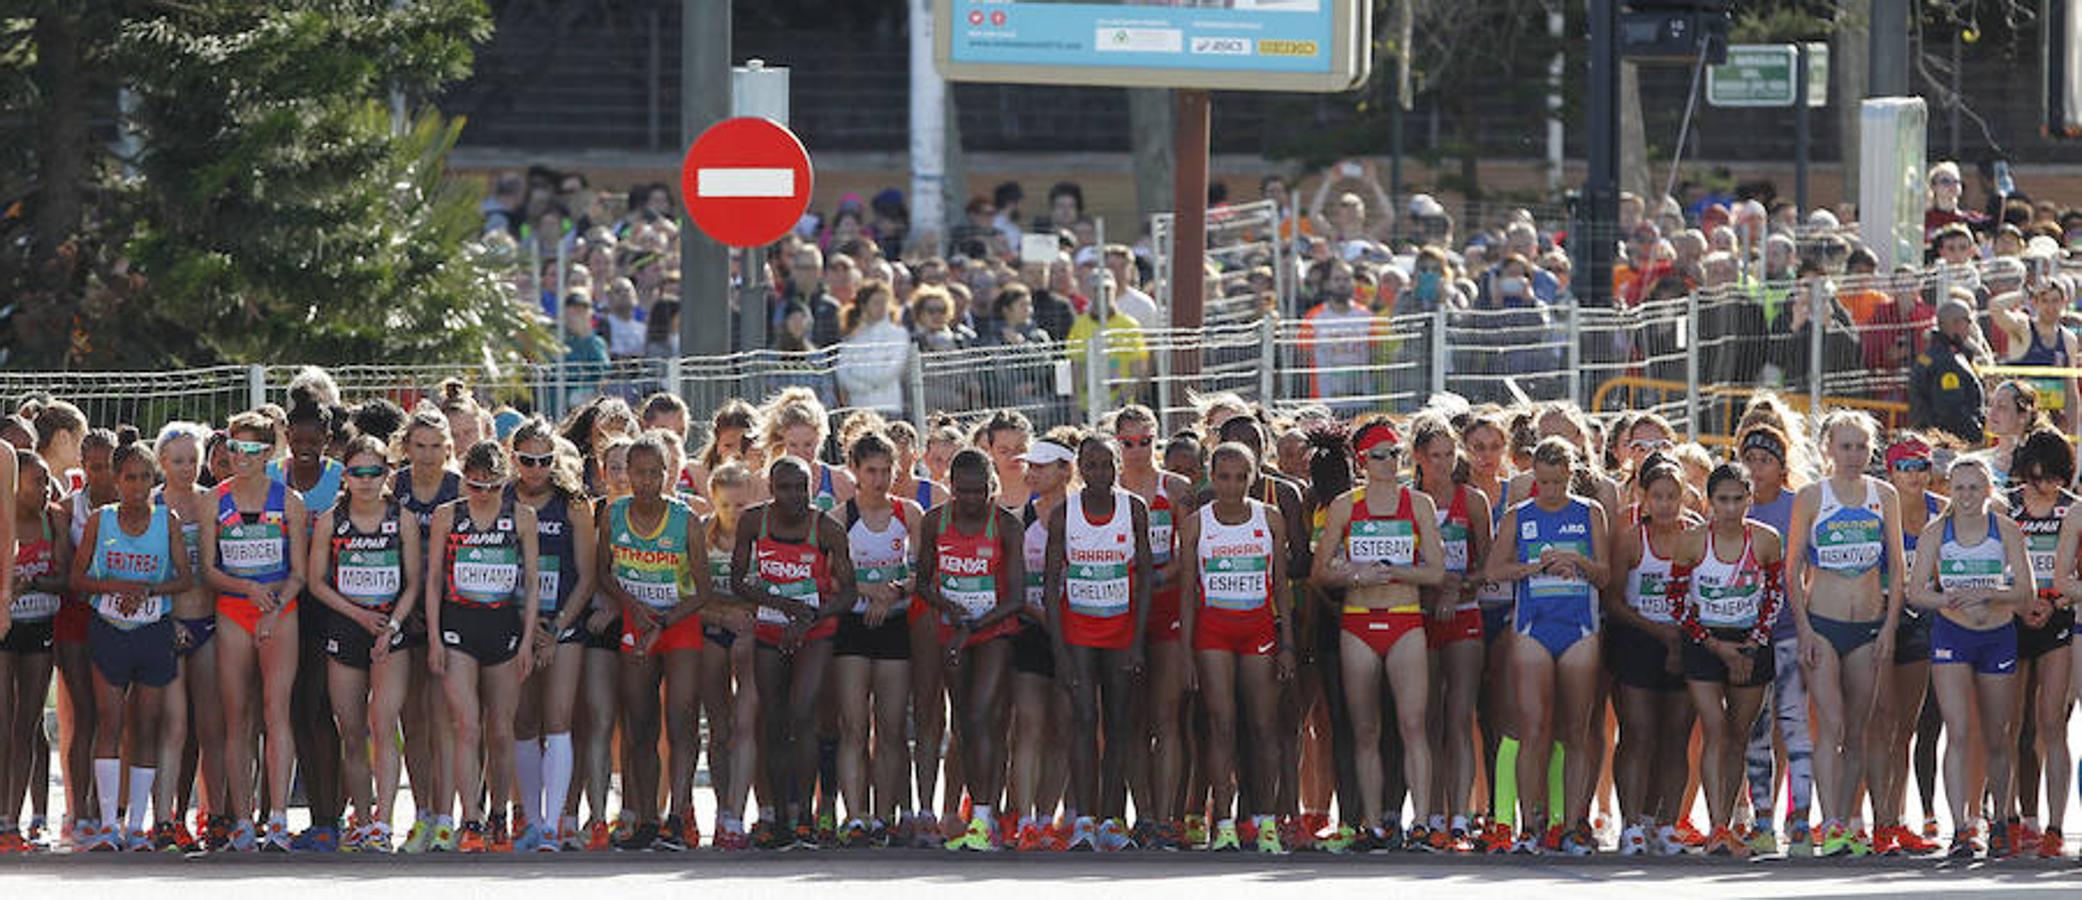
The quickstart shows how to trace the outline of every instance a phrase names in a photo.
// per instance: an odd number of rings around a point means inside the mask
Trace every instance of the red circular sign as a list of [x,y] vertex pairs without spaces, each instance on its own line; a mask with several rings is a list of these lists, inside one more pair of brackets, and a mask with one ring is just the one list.
[[801,141],[785,127],[762,117],[738,117],[721,121],[704,131],[689,148],[682,165],[681,194],[690,217],[703,232],[719,242],[734,247],[757,247],[776,241],[798,223],[807,208],[812,188],[812,164]]
[[990,21],[992,25],[1001,27],[1005,25],[1008,18],[1006,13],[1002,10],[994,11],[990,14]]

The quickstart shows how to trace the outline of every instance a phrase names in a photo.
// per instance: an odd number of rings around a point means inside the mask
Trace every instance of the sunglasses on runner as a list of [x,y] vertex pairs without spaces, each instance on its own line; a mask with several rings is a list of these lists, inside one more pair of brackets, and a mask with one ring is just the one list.
[[1931,470],[1932,462],[1928,459],[1904,459],[1895,463],[1893,467],[1896,472],[1919,472]]
[[476,491],[495,491],[501,489],[505,486],[505,480],[487,481],[479,481],[472,479],[466,479],[464,483],[468,489]]
[[379,465],[372,466],[359,466],[347,467],[343,472],[348,478],[379,478],[384,476],[388,471],[387,467]]
[[1644,450],[1648,451],[1667,450],[1674,448],[1674,442],[1667,439],[1637,439],[1630,442],[1630,448],[1637,450]]
[[533,454],[516,452],[515,456],[518,462],[522,467],[529,468],[547,467],[553,464],[555,460],[555,453]]
[[1392,448],[1380,448],[1370,450],[1365,454],[1370,460],[1377,461],[1387,461],[1395,459],[1399,454],[1399,450]]
[[273,445],[267,442],[260,442],[237,439],[232,439],[228,443],[231,450],[235,453],[250,456],[262,455],[270,451]]
[[1116,440],[1124,447],[1145,447],[1152,446],[1155,440],[1154,435],[1131,436],[1116,435]]

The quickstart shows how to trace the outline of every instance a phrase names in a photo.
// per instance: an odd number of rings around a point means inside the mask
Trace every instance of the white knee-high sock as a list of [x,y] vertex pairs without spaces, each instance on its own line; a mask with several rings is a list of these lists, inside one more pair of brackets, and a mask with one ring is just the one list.
[[[132,833],[138,833],[144,829],[147,803],[152,800],[156,772],[154,768],[133,767],[130,771],[129,782],[129,795],[131,800],[127,810],[126,828]],[[153,811],[163,818],[165,811]]]
[[518,740],[514,745],[516,761],[515,776],[520,807],[524,814],[530,816],[530,821],[540,824],[536,811],[540,808],[543,783],[543,753],[540,743],[534,740]]
[[566,732],[545,736],[542,757],[542,774],[544,785],[541,806],[533,812],[534,820],[548,828],[557,822],[556,815],[562,811],[572,781],[574,765],[574,753],[571,733]]
[[94,777],[99,801],[102,827],[113,827],[118,823],[117,810],[121,786],[122,770],[120,758],[96,758],[93,762]]

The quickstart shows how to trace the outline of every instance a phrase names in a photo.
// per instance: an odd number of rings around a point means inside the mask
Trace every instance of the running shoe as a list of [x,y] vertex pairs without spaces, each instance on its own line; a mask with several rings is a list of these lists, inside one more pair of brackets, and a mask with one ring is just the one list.
[[1653,854],[1659,856],[1675,856],[1685,854],[1689,848],[1683,841],[1676,827],[1668,824],[1663,824],[1656,827],[1651,848]]
[[1165,820],[1153,823],[1150,836],[1143,845],[1146,849],[1165,851],[1176,851],[1183,848],[1183,825],[1176,820]]
[[1276,829],[1283,847],[1290,852],[1302,852],[1310,849],[1314,831],[1303,817],[1283,816],[1276,821]]
[[1284,855],[1287,851],[1281,840],[1279,823],[1272,816],[1265,816],[1260,820],[1255,843],[1256,850],[1262,854]]
[[45,833],[47,826],[47,820],[41,816],[36,816],[31,818],[29,826],[23,833],[24,841],[34,848],[42,845],[46,839]]
[[1074,821],[1071,834],[1066,847],[1067,851],[1086,852],[1096,851],[1097,830],[1095,820],[1089,816],[1080,816]]
[[947,850],[955,851],[964,850],[980,852],[988,852],[996,849],[992,839],[990,823],[983,816],[972,816],[969,820],[966,829],[960,834],[947,840],[944,845]]
[[896,845],[897,839],[895,831],[888,823],[878,819],[872,822],[868,830],[867,846],[872,849],[887,849]]
[[291,840],[290,849],[299,852],[333,853],[339,850],[340,836],[338,825],[328,823],[311,826]]
[[152,849],[162,852],[184,852],[177,838],[175,826],[172,822],[162,821],[155,826],[152,832],[151,841]]
[[129,852],[153,852],[155,848],[153,835],[145,830],[130,831],[126,826],[123,839],[123,848]]
[[1318,837],[1316,844],[1327,852],[1335,854],[1344,854],[1352,851],[1357,839],[1357,832],[1350,824],[1340,823],[1326,834]]
[[1873,854],[1873,842],[1862,829],[1853,829],[1850,834],[1850,848],[1851,856],[1855,858],[1867,856]]
[[1938,842],[1904,826],[1898,825],[1894,828],[1895,845],[1904,852],[1922,855],[1935,853],[1945,848]]
[[256,851],[258,844],[254,823],[242,818],[230,828],[227,840],[227,848],[234,852],[252,852]]
[[1894,826],[1882,825],[1874,828],[1870,852],[1877,855],[1886,856],[1898,856],[1900,852],[1897,840],[1894,835]]
[[2034,849],[2038,858],[2049,859],[2058,859],[2064,857],[2064,842],[2062,834],[2058,828],[2050,828],[2042,832]]
[[1014,847],[1017,851],[1026,852],[1044,852],[1049,849],[1048,838],[1042,827],[1036,823],[1029,822],[1019,828],[1014,843]]
[[1981,849],[1969,830],[1955,830],[1955,832],[1946,853],[1947,857],[1954,860],[1972,860],[1980,853]]
[[[851,819],[843,826],[838,835],[838,842],[841,847],[857,849],[867,846],[869,838],[869,829],[865,823],[858,819]],[[1027,837],[1023,828],[1021,835],[1022,842]]]
[[2035,852],[2042,833],[2030,823],[2012,819],[2010,827],[2010,831],[2014,839],[2014,846],[2020,848],[2020,852]]
[[1561,843],[1561,851],[1566,855],[1579,857],[1594,855],[1600,846],[1594,828],[1587,822],[1579,821],[1576,827],[1566,833]]
[[689,849],[684,840],[684,826],[679,816],[670,814],[656,830],[651,849],[673,852],[681,852]]
[[927,849],[938,849],[944,846],[944,837],[937,818],[933,814],[925,813],[916,817],[913,822],[913,833],[910,846],[914,848]]
[[584,828],[583,849],[589,851],[605,851],[613,849],[612,834],[612,828],[607,822],[596,819]]
[[1205,817],[1195,814],[1189,814],[1184,817],[1184,840],[1186,845],[1190,847],[1200,847],[1205,845],[1208,840],[1207,824]]
[[1117,852],[1133,848],[1135,843],[1124,824],[1116,818],[1106,820],[1099,825],[1096,838],[1096,844],[1099,850],[1106,852]]
[[30,852],[30,846],[19,831],[13,829],[9,829],[4,832],[0,832],[0,854],[24,854]]
[[204,849],[210,851],[217,851],[225,849],[229,843],[232,824],[229,817],[213,815],[209,817],[199,832],[202,836]]
[[679,833],[681,841],[687,849],[695,849],[700,846],[701,836],[697,821],[690,815],[684,821],[683,827]]
[[[819,813],[814,833],[814,842],[810,848],[837,846],[837,822],[835,812],[829,811]],[[798,839],[798,844],[803,843]]]
[[1937,818],[1933,815],[1927,815],[1921,831],[1921,837],[1934,843],[1941,837],[1940,825]]
[[1674,830],[1679,843],[1683,846],[1693,848],[1702,848],[1708,843],[1708,835],[1699,831],[1688,817],[1676,823]]
[[1645,855],[1648,850],[1648,841],[1647,834],[1641,826],[1637,824],[1629,826],[1622,831],[1618,844],[1618,854],[1622,856],[1634,856]]
[[82,824],[75,827],[76,852],[115,852],[121,849],[120,837],[113,828],[103,828],[89,824]]
[[1241,849],[1239,836],[1234,820],[1222,820],[1216,824],[1212,840],[1207,849],[1211,852],[1235,852]]
[[1709,856],[1726,857],[1747,856],[1747,849],[1726,827],[1716,827],[1708,838],[1704,848],[1705,854]]
[[433,833],[433,824],[431,820],[421,818],[415,821],[409,830],[406,839],[400,849],[404,854],[420,854],[429,851]]
[[735,829],[719,829],[714,840],[715,849],[726,851],[742,851],[752,849],[752,840],[744,831]]
[[460,854],[483,854],[490,851],[491,844],[483,822],[467,821],[462,824],[458,845]]
[[391,827],[388,823],[378,822],[370,825],[365,828],[358,846],[358,852],[386,855],[393,853]]
[[1510,850],[1517,855],[1542,855],[1545,851],[1541,837],[1538,833],[1529,829],[1522,831]]
[[511,845],[512,852],[522,853],[539,851],[545,846],[545,840],[540,828],[531,821],[524,826],[519,835],[514,838]]
[[[1815,854],[1822,857],[1847,856],[1850,852],[1850,839],[1848,831],[1841,823],[1833,821],[1825,824],[1822,839]],[[1795,839],[1797,842],[1797,830]]]
[[1541,842],[1543,850],[1560,852],[1565,829],[1559,823],[1550,823]]
[[458,852],[460,848],[458,833],[454,825],[438,819],[431,831],[431,838],[429,846],[429,851],[447,853]]
[[2016,848],[2012,841],[2012,836],[2018,828],[2018,822],[2002,822],[1991,824],[1987,846],[1987,859],[1992,860],[2007,859],[2013,857]]
[[829,846],[832,842],[824,840],[822,829],[813,828],[810,824],[798,824],[794,829],[793,840],[786,849],[805,849],[814,850],[824,846]]
[[267,824],[261,843],[261,852],[289,852],[293,850],[293,841],[286,828],[286,823],[279,821],[272,821]]
[[[1790,825],[1786,853],[1790,857],[1810,857],[1816,855],[1812,826],[1802,820]],[[1827,852],[1827,840],[1825,835],[1823,856],[1831,855]]]
[[629,834],[614,844],[615,850],[627,852],[643,852],[656,849],[659,838],[659,829],[656,824],[644,823],[636,825]]
[[1432,833],[1425,825],[1414,825],[1408,831],[1404,837],[1401,848],[1410,852],[1420,852],[1427,853],[1436,852],[1436,848],[1432,844],[1431,839]]
[[1746,846],[1749,853],[1757,855],[1773,855],[1779,852],[1775,831],[1769,827],[1758,827],[1752,829],[1747,839]]
[[1150,847],[1159,834],[1161,824],[1152,818],[1144,818],[1139,820],[1126,832],[1132,846],[1139,847]]
[[575,820],[567,819],[559,824],[557,831],[552,840],[547,843],[559,852],[576,852],[585,849],[583,833],[576,825]]
[[504,813],[495,813],[489,816],[485,824],[487,851],[491,853],[513,853],[514,832],[509,828],[509,821]]

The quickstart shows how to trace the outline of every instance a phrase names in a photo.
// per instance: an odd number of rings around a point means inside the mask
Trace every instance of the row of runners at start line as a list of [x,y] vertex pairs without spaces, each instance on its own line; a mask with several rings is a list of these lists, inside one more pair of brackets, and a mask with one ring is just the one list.
[[[705,748],[716,849],[921,846],[973,851],[1162,849],[1715,854],[1777,853],[1779,788],[1788,853],[2060,856],[2070,774],[2066,724],[2082,669],[2071,653],[2082,546],[2072,450],[2056,431],[2024,428],[1979,451],[1879,431],[1861,412],[1830,411],[1813,427],[1769,395],[1752,404],[1722,460],[1647,413],[1593,421],[1569,405],[1472,409],[1443,397],[1412,418],[1272,412],[1228,396],[1205,398],[1194,426],[1167,436],[1150,410],[1126,406],[1096,429],[1035,430],[1014,411],[927,429],[855,414],[828,435],[826,410],[800,389],[716,411],[704,447],[686,457],[687,408],[672,397],[592,401],[557,423],[484,408],[455,386],[409,414],[380,400],[345,409],[323,382],[223,426],[171,423],[149,442],[94,428],[65,401],[38,397],[0,425],[13,549],[0,658],[0,850],[675,851],[700,845],[694,778]],[[50,755],[40,723],[55,669],[66,814],[56,843],[43,836]],[[292,838],[286,818],[293,780],[308,794],[314,826]],[[1940,733],[1951,840],[1940,843],[1933,768]],[[1932,759],[1918,770],[1923,828],[1906,818],[1912,744]],[[409,769],[414,824],[394,836],[401,769]]]

